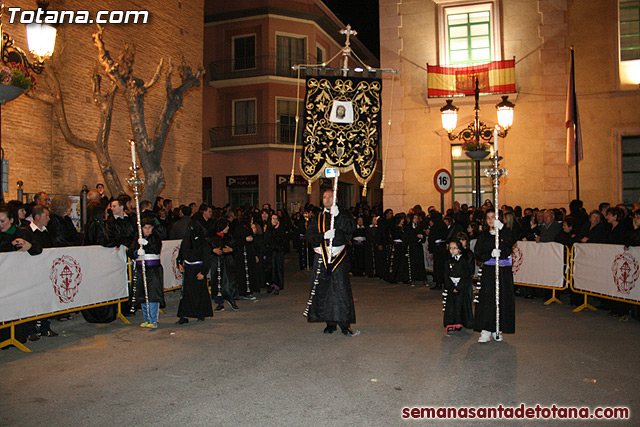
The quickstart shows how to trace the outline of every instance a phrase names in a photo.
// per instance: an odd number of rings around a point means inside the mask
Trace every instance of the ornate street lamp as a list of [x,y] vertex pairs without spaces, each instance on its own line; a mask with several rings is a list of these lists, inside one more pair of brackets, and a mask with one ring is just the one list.
[[[495,130],[480,120],[479,115],[480,111],[479,104],[479,83],[477,77],[475,83],[474,98],[475,96],[474,120],[464,129],[457,134],[452,133],[457,126],[457,117],[458,107],[454,106],[452,99],[446,100],[446,105],[440,109],[443,128],[447,131],[450,141],[460,140],[464,143],[471,143],[477,148],[481,148],[480,144],[491,144]],[[498,121],[500,128],[497,136],[505,138],[509,129],[513,123],[515,105],[508,100],[508,96],[502,96],[502,101],[496,105]],[[474,205],[477,209],[482,204],[482,200],[480,174],[480,161],[489,155],[490,151],[479,149],[466,151],[466,155],[475,161],[475,200]]]
[[[31,70],[37,74],[41,74],[44,69],[44,60],[51,56],[54,50],[56,37],[56,30],[53,26],[45,24],[27,24],[26,28],[28,48],[34,57],[31,62],[27,55],[20,47],[16,46],[14,41],[10,35],[3,30],[2,23],[2,15],[4,7],[4,3],[0,1],[0,39],[1,43],[0,52],[0,61],[5,65],[12,62],[21,64],[26,68]],[[8,85],[0,84],[0,110],[2,105],[20,96],[23,92],[22,90]],[[0,203],[4,203],[4,177],[3,173],[4,163],[4,153],[1,142],[1,126],[0,129]],[[45,11],[49,5],[49,1],[41,0],[36,0],[37,8]],[[0,124],[1,122],[1,109],[0,111]]]

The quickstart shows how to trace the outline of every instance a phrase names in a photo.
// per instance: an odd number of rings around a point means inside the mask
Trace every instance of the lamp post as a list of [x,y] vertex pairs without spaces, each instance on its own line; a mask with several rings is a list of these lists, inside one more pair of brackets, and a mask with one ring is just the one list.
[[[494,132],[493,128],[488,126],[480,120],[479,95],[480,94],[478,78],[476,76],[474,95],[475,99],[474,116],[474,120],[464,129],[457,134],[453,133],[457,125],[457,117],[458,107],[454,106],[452,99],[447,99],[445,105],[440,109],[443,128],[447,131],[450,141],[460,140],[464,143],[475,143],[475,148],[481,147],[480,144],[488,144],[492,142]],[[513,113],[515,105],[508,100],[508,96],[502,96],[502,101],[496,105],[498,122],[500,126],[499,137],[505,138],[509,129],[513,123]],[[481,149],[469,151],[465,151],[467,156],[475,161],[475,200],[474,205],[477,209],[482,203],[481,185],[480,176],[480,161],[489,155],[491,152]]]
[[[37,74],[41,74],[44,69],[44,60],[53,54],[56,36],[56,30],[53,26],[45,24],[30,24],[26,25],[27,41],[29,50],[35,59],[31,62],[27,55],[22,49],[15,45],[14,41],[8,33],[4,32],[2,24],[2,15],[4,7],[4,3],[0,1],[0,61],[5,65],[12,62],[18,63]],[[1,106],[19,95],[23,92],[19,91],[12,96],[0,95],[0,203],[4,203],[4,177],[3,173],[4,161],[4,151],[2,147],[1,130]],[[45,11],[49,5],[49,1],[45,0],[36,0],[37,8]],[[12,86],[6,88],[16,90]]]

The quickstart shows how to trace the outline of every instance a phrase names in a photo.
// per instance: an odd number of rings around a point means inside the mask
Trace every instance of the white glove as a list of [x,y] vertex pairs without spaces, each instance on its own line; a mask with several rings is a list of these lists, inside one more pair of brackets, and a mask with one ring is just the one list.
[[495,219],[494,226],[496,229],[500,230],[502,229],[504,225],[499,219]]
[[329,230],[324,233],[324,239],[325,239],[329,240],[334,238],[335,236],[335,230]]
[[339,215],[339,209],[337,205],[333,205],[330,210],[330,212],[334,217]]
[[147,239],[141,237],[141,238],[138,239],[138,242],[140,246],[144,246],[148,244],[148,240],[145,240]]
[[491,257],[493,258],[500,257],[501,251],[500,249],[496,249],[494,248],[491,253]]
[[145,253],[144,249],[141,248],[137,250],[137,252],[138,256],[144,257]]

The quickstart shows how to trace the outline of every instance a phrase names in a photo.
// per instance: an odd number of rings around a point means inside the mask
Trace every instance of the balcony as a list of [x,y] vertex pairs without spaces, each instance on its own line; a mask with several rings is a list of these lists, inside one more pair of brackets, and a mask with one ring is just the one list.
[[[237,126],[221,127],[212,128],[209,130],[210,138],[210,148],[214,151],[231,150],[236,149],[264,147],[278,145],[285,147],[293,146],[295,134],[295,123],[290,124],[280,123],[263,123]],[[298,143],[302,143],[302,125],[300,125],[299,132]]]
[[[209,64],[211,81],[215,81],[232,79],[253,77],[270,75],[275,76],[297,78],[297,71],[290,68],[294,65],[307,62],[304,60],[297,60],[289,58],[279,58],[275,55],[264,55],[253,57],[215,61]],[[301,77],[305,76],[305,70],[301,70]]]

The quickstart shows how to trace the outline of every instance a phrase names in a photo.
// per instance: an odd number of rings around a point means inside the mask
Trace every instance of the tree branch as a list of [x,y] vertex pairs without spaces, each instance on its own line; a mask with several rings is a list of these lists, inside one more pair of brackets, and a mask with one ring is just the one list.
[[163,66],[164,60],[162,57],[158,65],[155,73],[152,79],[149,83],[145,84],[144,87],[145,91],[152,87],[158,80],[160,78]]

